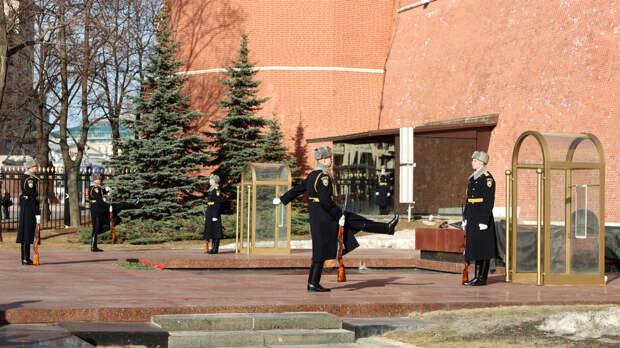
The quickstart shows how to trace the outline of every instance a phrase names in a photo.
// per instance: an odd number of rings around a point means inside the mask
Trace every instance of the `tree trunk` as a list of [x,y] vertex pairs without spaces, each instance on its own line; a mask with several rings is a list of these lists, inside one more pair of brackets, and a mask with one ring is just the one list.
[[[67,176],[67,186],[65,189],[68,193],[69,196],[70,214],[71,227],[76,227],[80,226],[80,220],[81,214],[79,202],[79,190],[78,185],[79,167],[73,163],[71,163],[71,167],[66,167],[65,175]],[[67,165],[67,161],[65,161],[65,166]]]
[[0,6],[2,6],[2,11],[0,11],[0,107],[2,106],[8,66],[8,50],[7,27],[7,20],[5,12],[5,0],[0,1]]

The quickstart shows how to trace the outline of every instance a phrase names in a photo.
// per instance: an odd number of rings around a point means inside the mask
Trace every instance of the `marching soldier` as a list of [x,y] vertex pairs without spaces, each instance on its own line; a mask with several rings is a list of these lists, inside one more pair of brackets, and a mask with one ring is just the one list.
[[93,184],[89,187],[88,194],[88,198],[90,202],[91,219],[92,223],[91,242],[91,252],[102,252],[103,250],[97,247],[97,236],[110,228],[110,207],[112,207],[113,216],[115,225],[120,221],[118,214],[123,210],[136,208],[139,203],[139,198],[133,203],[116,203],[111,205],[106,202],[106,194],[110,191],[102,183],[102,175],[98,173],[94,173],[92,176],[92,180]]
[[[315,149],[312,154],[317,162],[314,170],[305,178],[301,184],[295,186],[280,197],[273,200],[274,206],[281,203],[285,205],[304,192],[308,193],[311,235],[312,239],[312,263],[309,273],[307,291],[326,292],[331,290],[320,285],[320,280],[325,260],[336,258],[338,243],[338,226],[345,226],[343,255],[359,246],[353,234],[363,227],[368,227],[372,232],[393,234],[395,225],[398,221],[398,214],[389,224],[373,222],[353,213],[343,214],[342,210],[336,205],[332,198],[335,192],[335,184],[330,169],[332,162],[332,151],[330,147],[324,146]],[[347,223],[347,215],[350,215],[350,223]]]
[[219,188],[220,179],[218,175],[212,174],[209,181],[210,185],[207,196],[207,206],[205,210],[205,225],[203,233],[203,238],[206,240],[212,240],[211,247],[207,253],[210,254],[218,254],[220,240],[223,236],[222,234],[221,211],[221,194]]
[[30,257],[30,244],[34,243],[35,237],[35,231],[36,225],[40,223],[40,207],[38,197],[38,185],[39,179],[35,174],[38,168],[36,161],[28,157],[24,164],[26,170],[21,180],[20,210],[19,215],[18,230],[16,242],[21,244],[21,261],[23,265],[32,265],[33,263]]
[[489,157],[487,153],[480,151],[475,151],[472,156],[472,166],[474,173],[470,176],[467,191],[467,201],[465,207],[463,225],[466,235],[465,259],[469,261],[475,261],[475,277],[463,285],[471,285],[475,286],[486,285],[487,278],[490,264],[490,259],[497,258],[495,226],[492,210],[494,205],[495,193],[495,182],[493,177],[488,171],[486,164],[488,163]]
[[381,173],[378,175],[376,187],[376,202],[379,206],[381,215],[387,214],[387,207],[389,204],[389,198],[391,194],[390,191],[390,180],[389,176],[386,171],[384,164],[381,168]]

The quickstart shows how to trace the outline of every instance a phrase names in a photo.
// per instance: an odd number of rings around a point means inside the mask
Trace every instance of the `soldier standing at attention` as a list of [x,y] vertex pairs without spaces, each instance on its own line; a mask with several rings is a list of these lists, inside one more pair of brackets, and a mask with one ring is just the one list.
[[38,168],[36,161],[28,157],[24,164],[26,170],[21,180],[20,210],[19,215],[18,230],[16,242],[21,244],[21,261],[23,265],[32,265],[33,263],[30,257],[30,244],[34,243],[36,225],[40,223],[40,207],[38,197],[38,185],[39,179],[35,174]]
[[495,182],[492,176],[488,171],[486,165],[489,159],[489,155],[481,151],[475,151],[472,156],[472,166],[474,173],[470,176],[467,191],[467,201],[465,207],[463,225],[466,235],[465,259],[471,262],[475,261],[475,277],[464,285],[482,286],[486,284],[490,263],[490,259],[497,258],[495,226],[492,210],[494,205],[495,193]]
[[376,201],[380,208],[380,214],[382,215],[387,214],[387,207],[389,203],[389,198],[391,194],[390,191],[390,180],[389,176],[386,172],[386,168],[383,164],[381,167],[381,172],[378,176],[376,188]]
[[218,175],[212,174],[209,181],[210,185],[207,196],[208,200],[205,212],[205,225],[203,235],[203,239],[212,241],[211,247],[207,253],[210,254],[218,254],[220,240],[223,236],[222,232],[221,213],[221,194],[219,188],[220,179]]

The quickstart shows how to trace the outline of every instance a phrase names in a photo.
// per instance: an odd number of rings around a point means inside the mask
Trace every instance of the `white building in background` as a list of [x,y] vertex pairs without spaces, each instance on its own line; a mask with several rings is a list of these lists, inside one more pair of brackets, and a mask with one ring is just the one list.
[[[82,163],[83,167],[89,166],[98,167],[102,167],[112,154],[112,130],[108,120],[103,120],[90,127]],[[55,143],[58,142],[58,132],[52,132],[51,137],[55,138],[54,142],[50,143],[50,159],[54,167],[64,167],[63,162],[62,153],[59,145]],[[74,139],[79,139],[81,136],[81,125],[67,129]],[[132,132],[126,128],[121,126],[120,132],[122,137],[127,137],[132,136]],[[76,144],[69,137],[69,144],[72,155],[76,154]]]

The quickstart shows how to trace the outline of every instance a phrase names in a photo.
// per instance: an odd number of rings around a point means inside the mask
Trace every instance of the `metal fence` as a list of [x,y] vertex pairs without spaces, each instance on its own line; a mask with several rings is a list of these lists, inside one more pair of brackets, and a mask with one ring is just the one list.
[[[41,212],[41,229],[59,229],[70,225],[69,201],[66,194],[67,178],[65,171],[61,168],[41,168],[36,175],[40,180],[38,189]],[[20,184],[24,171],[23,167],[0,167],[0,182],[2,191],[0,213],[2,220],[2,231],[17,230],[19,217],[19,202],[22,188]],[[79,170],[78,179],[78,187],[80,219],[81,226],[91,224],[90,207],[87,195],[87,191],[90,185],[90,179],[93,171],[90,167]],[[106,177],[110,174],[100,173]]]

